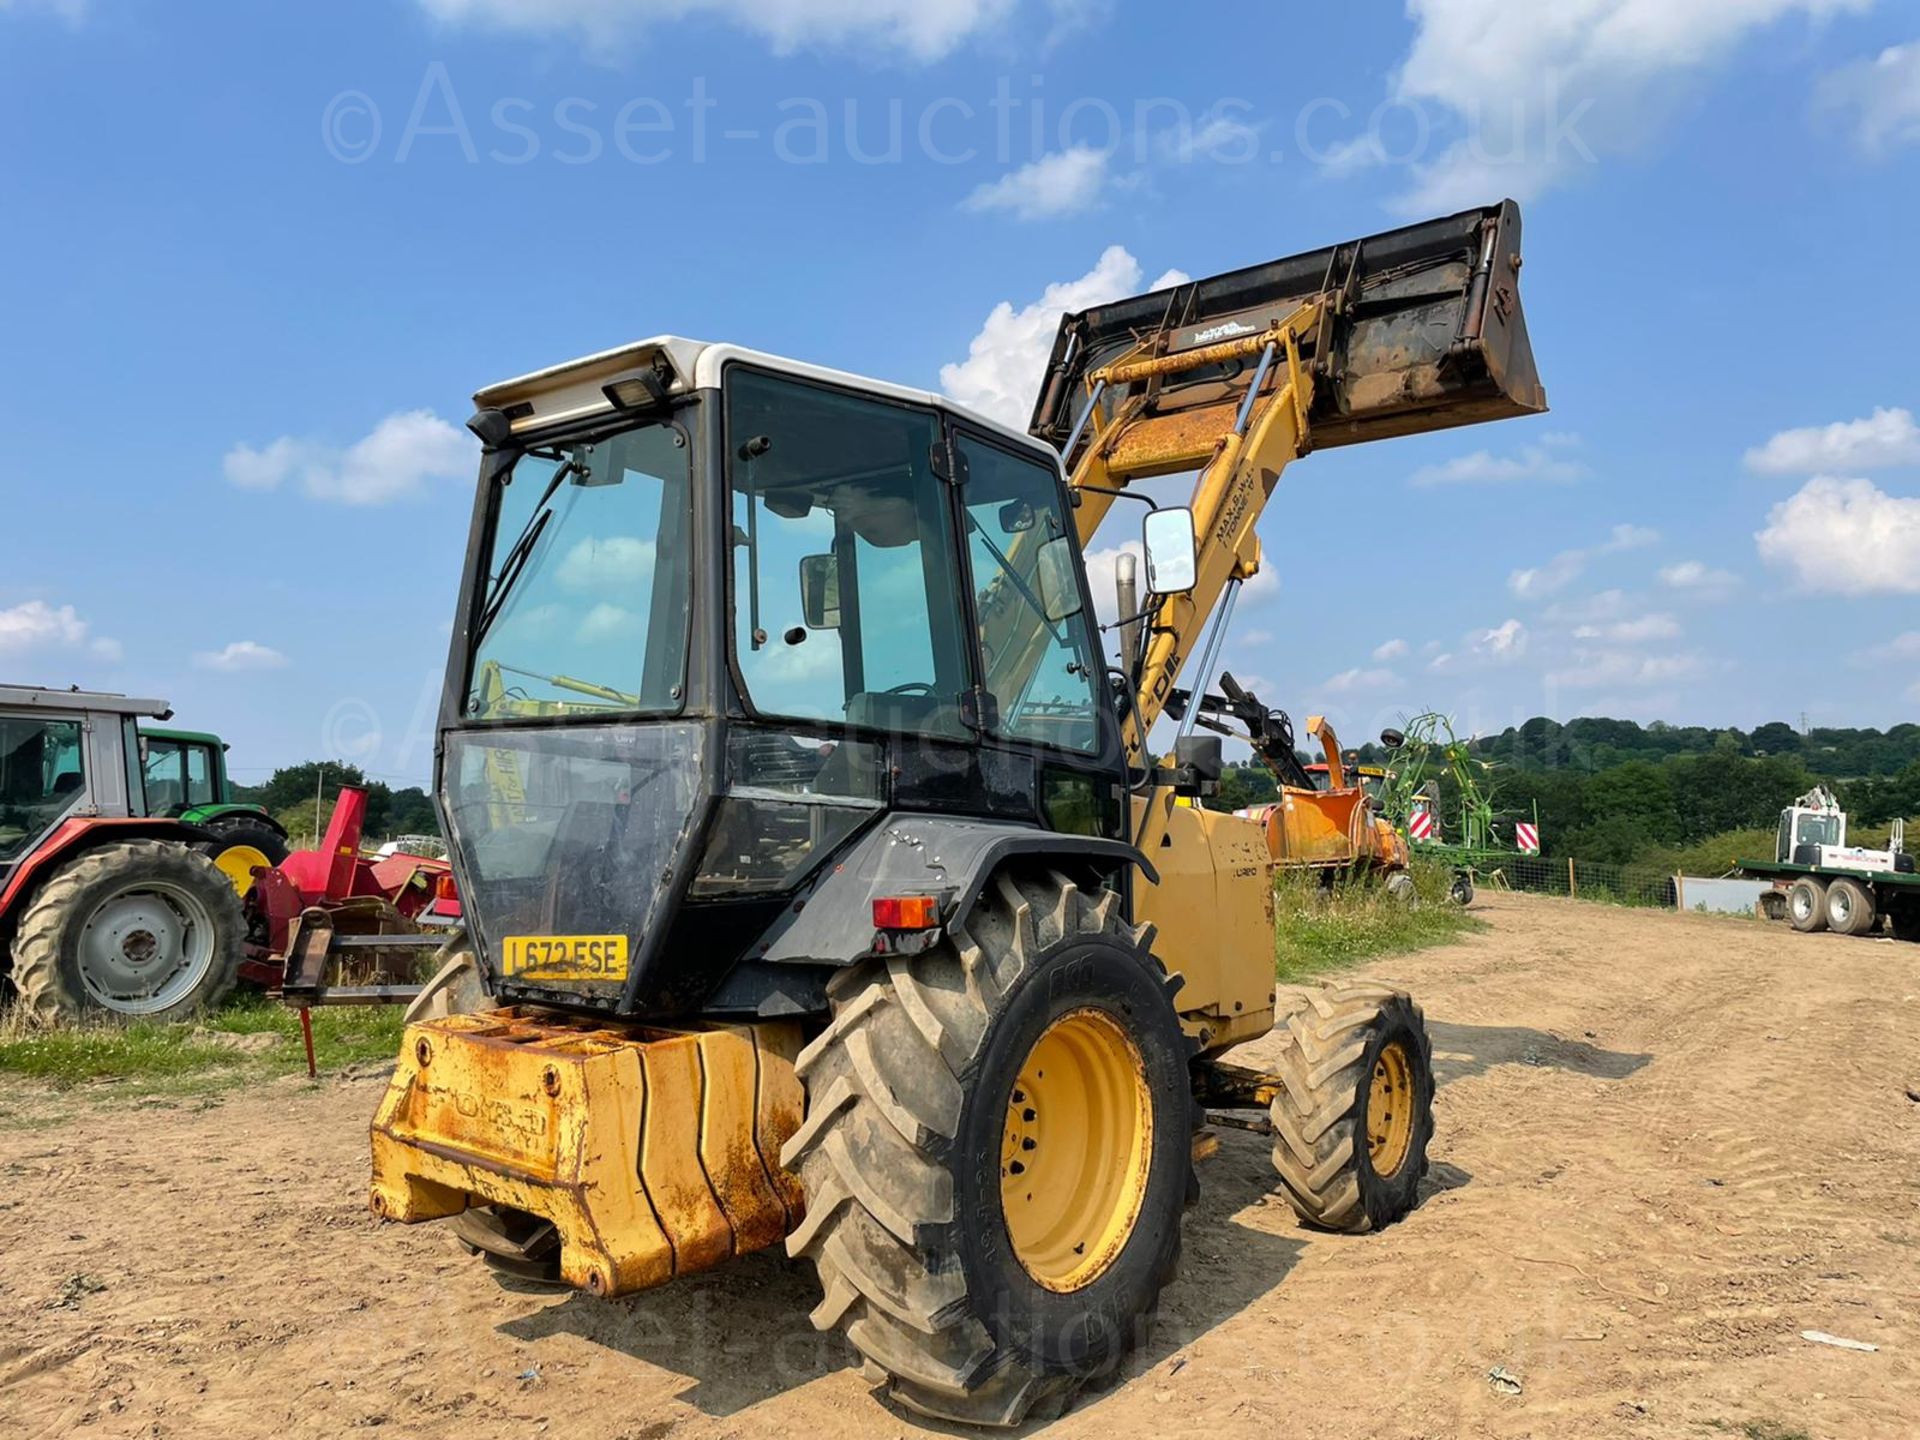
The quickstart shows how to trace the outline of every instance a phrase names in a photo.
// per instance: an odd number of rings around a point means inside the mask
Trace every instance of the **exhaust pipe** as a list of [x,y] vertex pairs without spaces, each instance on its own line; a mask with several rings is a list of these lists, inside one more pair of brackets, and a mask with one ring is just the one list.
[[1131,552],[1123,552],[1117,557],[1115,571],[1116,597],[1120,623],[1119,640],[1122,668],[1130,680],[1137,670],[1139,649],[1139,621],[1136,617],[1140,609],[1138,593],[1138,560]]

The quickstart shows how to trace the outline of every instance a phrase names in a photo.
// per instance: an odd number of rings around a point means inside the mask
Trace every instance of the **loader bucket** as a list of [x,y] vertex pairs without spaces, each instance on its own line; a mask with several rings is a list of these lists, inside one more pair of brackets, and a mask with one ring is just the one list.
[[[1093,308],[1063,317],[1030,432],[1060,449],[1068,443],[1084,405],[1088,376],[1124,358],[1176,355],[1259,334],[1315,298],[1325,300],[1331,319],[1312,358],[1318,375],[1309,431],[1316,448],[1346,445],[1544,412],[1547,408],[1520,304],[1521,218],[1517,204],[1510,201]],[[1131,399],[1170,421],[1185,411],[1236,403],[1253,377],[1254,360],[1245,356],[1185,370],[1161,383],[1101,397],[1103,418]]]

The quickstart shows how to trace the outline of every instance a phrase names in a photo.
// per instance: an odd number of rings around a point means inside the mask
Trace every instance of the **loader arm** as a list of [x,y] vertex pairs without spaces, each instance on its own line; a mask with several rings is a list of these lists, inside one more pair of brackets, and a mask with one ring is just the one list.
[[1196,584],[1186,593],[1149,597],[1145,636],[1129,686],[1135,705],[1124,720],[1128,757],[1136,764],[1206,626],[1232,585],[1253,578],[1263,562],[1256,527],[1287,465],[1313,450],[1544,412],[1547,408],[1519,300],[1521,222],[1518,207],[1509,201],[1065,316],[1030,430],[1059,448],[1067,468],[1083,551],[1133,481],[1197,471],[1191,500],[1196,536]]

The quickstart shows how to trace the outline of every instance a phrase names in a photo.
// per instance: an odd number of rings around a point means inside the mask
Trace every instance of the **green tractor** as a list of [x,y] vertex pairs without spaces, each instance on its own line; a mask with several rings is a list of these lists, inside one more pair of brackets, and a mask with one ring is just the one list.
[[139,727],[137,735],[147,814],[177,819],[212,833],[222,844],[211,853],[244,895],[256,866],[278,866],[286,857],[290,848],[286,831],[262,806],[236,801],[226,764],[227,745],[216,735],[206,732]]

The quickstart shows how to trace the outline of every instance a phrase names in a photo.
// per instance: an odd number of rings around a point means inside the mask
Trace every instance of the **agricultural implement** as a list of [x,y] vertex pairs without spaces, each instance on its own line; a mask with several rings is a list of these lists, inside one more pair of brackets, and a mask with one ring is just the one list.
[[[1199,715],[1233,713],[1207,686],[1236,593],[1262,562],[1254,525],[1285,468],[1311,450],[1543,410],[1519,305],[1520,215],[1509,203],[1065,317],[1029,437],[928,394],[724,345],[663,336],[482,389],[470,426],[484,448],[437,744],[436,792],[473,954],[500,1009],[412,1023],[372,1128],[372,1209],[398,1223],[443,1220],[490,1262],[606,1296],[634,1292],[782,1241],[822,1282],[814,1325],[842,1332],[896,1403],[946,1421],[1015,1425],[1121,1366],[1174,1271],[1209,1110],[1259,1112],[1282,1188],[1305,1222],[1347,1232],[1390,1225],[1415,1205],[1432,1127],[1431,1041],[1410,996],[1366,983],[1277,992],[1272,947],[1274,846],[1262,826],[1186,804],[1219,783],[1221,737],[1194,733]],[[1143,503],[1144,592],[1122,615],[1136,627],[1116,666],[1102,652],[1082,555],[1119,501]],[[1149,476],[1198,471],[1192,507],[1156,507],[1128,487]],[[1195,672],[1170,755],[1147,743],[1187,669]],[[1277,1030],[1273,1071],[1232,1066],[1227,1053]]]

